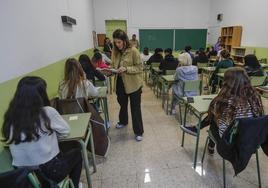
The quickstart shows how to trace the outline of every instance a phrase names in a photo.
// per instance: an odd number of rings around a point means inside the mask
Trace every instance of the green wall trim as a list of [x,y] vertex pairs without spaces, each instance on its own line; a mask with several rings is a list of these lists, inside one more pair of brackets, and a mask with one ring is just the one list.
[[[59,82],[63,79],[64,69],[64,64],[67,58],[70,58],[66,56],[66,58],[56,62],[48,65],[48,66],[38,69],[34,71],[18,77],[7,81],[0,84],[0,115],[0,129],[1,129],[3,122],[3,116],[5,112],[6,111],[10,101],[14,95],[17,85],[18,82],[22,77],[27,76],[37,76],[41,77],[46,80],[47,84],[47,88],[48,96],[51,98],[56,96]],[[70,57],[77,58],[82,54],[86,54],[90,57],[92,57],[93,53],[93,49],[89,49],[74,55],[70,56]]]

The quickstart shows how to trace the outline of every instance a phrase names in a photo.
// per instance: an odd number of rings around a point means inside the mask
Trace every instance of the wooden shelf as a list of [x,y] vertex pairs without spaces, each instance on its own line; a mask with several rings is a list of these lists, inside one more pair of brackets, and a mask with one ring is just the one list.
[[235,45],[236,47],[241,45],[242,30],[242,26],[233,26],[229,27],[225,27],[221,28],[221,35],[223,43],[226,47],[230,52]]

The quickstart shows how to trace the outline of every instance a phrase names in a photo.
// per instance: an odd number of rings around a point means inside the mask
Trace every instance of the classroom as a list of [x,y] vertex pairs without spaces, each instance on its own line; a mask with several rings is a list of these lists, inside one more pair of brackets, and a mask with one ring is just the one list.
[[268,29],[267,0],[137,0],[0,0],[0,39],[1,43],[0,50],[1,63],[0,76],[0,188],[180,188],[268,188],[268,105]]

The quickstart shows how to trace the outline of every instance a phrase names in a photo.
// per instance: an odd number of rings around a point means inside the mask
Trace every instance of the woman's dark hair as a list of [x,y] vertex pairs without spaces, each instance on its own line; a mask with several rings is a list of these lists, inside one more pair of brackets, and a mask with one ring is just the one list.
[[[226,113],[230,123],[235,117],[235,111],[238,106],[242,108],[246,106],[250,105],[252,109],[252,113],[256,115],[263,115],[263,107],[260,95],[256,90],[251,84],[250,79],[244,69],[239,67],[230,68],[225,72],[223,85],[217,97],[214,98],[210,105],[209,111],[208,112],[209,116],[214,115],[216,119],[220,119],[223,113]],[[231,104],[229,103],[231,99]]]
[[252,54],[248,54],[250,55],[246,55],[244,58],[245,64],[245,66],[255,68],[260,68],[261,66],[256,56]]
[[220,53],[221,56],[225,59],[229,59],[230,58],[230,54],[228,50],[222,50]]
[[[4,137],[3,141],[9,144],[13,143],[18,144],[22,142],[30,142],[33,140],[38,140],[42,133],[52,134],[53,131],[50,126],[50,120],[43,108],[45,106],[49,106],[50,104],[47,94],[46,89],[46,82],[42,78],[38,77],[30,76],[22,78],[19,82],[14,96],[10,103],[8,108],[4,116],[4,121],[2,129],[2,133]],[[43,120],[44,126],[41,125],[41,119]]]
[[164,50],[164,53],[168,53],[168,54],[172,55],[172,49],[170,48],[168,48]]
[[[122,29],[118,29],[114,31],[113,34],[113,39],[117,39],[122,40],[124,44],[124,48],[123,51],[124,50],[131,47],[129,41],[129,39],[125,31],[121,30]],[[119,53],[122,53],[122,50],[119,49],[118,48],[115,43],[114,41],[113,47],[114,45],[113,51],[112,53],[114,57],[117,57]]]
[[92,62],[96,62],[97,61],[102,60],[102,55],[101,54],[97,52],[97,53],[94,54],[92,58]]
[[82,65],[82,61],[84,63],[91,63],[89,56],[85,54],[83,54],[79,56],[79,61]]
[[149,48],[148,47],[144,47],[143,52],[144,55],[149,55]]
[[186,46],[185,49],[186,52],[191,52],[189,51],[193,48],[190,46]]
[[163,52],[163,49],[161,48],[156,48],[154,52],[156,54]]
[[92,51],[95,53],[99,52],[99,49],[96,48]]

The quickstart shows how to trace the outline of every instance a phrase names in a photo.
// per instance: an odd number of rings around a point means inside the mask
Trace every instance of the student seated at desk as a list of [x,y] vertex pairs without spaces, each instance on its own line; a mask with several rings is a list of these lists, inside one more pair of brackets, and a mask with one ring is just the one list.
[[146,46],[141,54],[141,58],[143,63],[148,61],[149,59],[152,55],[149,51],[149,48],[147,47]]
[[86,77],[87,79],[92,81],[95,86],[95,77],[99,79],[97,80],[104,81],[106,79],[104,75],[93,66],[88,55],[84,54],[82,54],[81,56],[80,54],[79,61],[83,69],[86,74]]
[[212,56],[217,56],[217,51],[215,50],[213,46],[211,46],[210,48],[209,46],[209,51],[206,52],[207,57],[210,58]]
[[104,53],[99,50],[100,49],[95,48],[93,52],[95,53],[93,54],[98,53],[100,53],[102,56],[103,63],[104,62],[108,65],[112,64],[111,63],[111,59]]
[[226,69],[234,66],[233,62],[234,61],[230,60],[230,55],[228,51],[226,50],[222,50],[220,53],[220,57],[221,61],[217,63],[216,68],[212,76],[210,82],[211,87],[212,85],[212,93],[215,93],[216,92],[216,88],[218,83],[218,76],[215,74],[219,73],[219,69]]
[[193,65],[195,65],[196,67],[197,63],[208,63],[209,60],[208,59],[207,55],[205,53],[203,48],[200,48],[198,52],[198,54],[193,60]]
[[153,55],[151,56],[147,62],[147,65],[151,65],[153,63],[161,63],[161,62],[163,59],[163,54],[162,56],[163,52],[163,49],[161,48],[156,48]]
[[185,46],[185,52],[189,54],[193,61],[194,57],[194,54],[191,52],[192,48],[191,46]]
[[84,97],[86,98],[90,97],[94,97],[98,95],[98,91],[96,87],[88,80],[87,81],[86,76],[80,64],[76,59],[72,58],[71,58],[66,61],[65,65],[65,69],[64,80],[60,82],[58,90],[58,94],[60,99],[68,99]]
[[174,56],[172,54],[172,49],[168,48],[166,49],[165,49],[164,53],[165,55],[164,60],[162,60],[159,66],[159,69],[162,70],[164,75],[166,74],[166,70],[176,70],[176,69],[178,65],[178,60],[174,58]]
[[[219,93],[212,101],[209,108],[208,112],[208,116],[202,121],[200,129],[210,125],[210,129],[213,135],[217,140],[221,138],[227,128],[232,124],[233,120],[240,118],[253,117],[257,117],[263,115],[263,107],[260,95],[258,93],[252,85],[248,76],[244,69],[239,67],[235,67],[227,70],[224,75],[224,80],[223,85]],[[181,126],[182,129],[190,134],[195,135],[197,134],[197,127],[187,127]],[[210,140],[208,149],[210,154],[214,154],[214,148],[215,144]]]
[[[181,66],[176,69],[175,78],[175,84],[173,84],[172,89],[172,96],[171,110],[171,114],[175,114],[176,113],[175,108],[176,105],[178,101],[177,102],[177,97],[183,97],[183,81],[192,80],[197,80],[198,78],[198,71],[197,67],[192,65],[192,60],[189,54],[188,53],[184,53],[179,55],[179,61]],[[185,96],[195,96],[199,94],[195,92],[185,92]]]
[[92,63],[95,68],[103,69],[111,67],[105,63],[102,58],[102,55],[101,54],[97,52],[97,53],[94,54],[92,58]]
[[14,96],[9,105],[4,117],[4,121],[2,129],[2,134],[6,143],[9,144],[10,151],[13,159],[12,165],[18,168],[23,167],[38,168],[47,178],[52,180],[57,183],[61,182],[68,175],[72,180],[76,188],[78,188],[82,165],[82,158],[80,148],[72,149],[64,153],[59,150],[58,138],[67,137],[70,131],[69,125],[64,120],[54,108],[50,107],[50,103],[46,91],[46,83],[42,78],[36,77],[24,77],[19,82]]
[[264,76],[264,74],[261,66],[256,56],[252,54],[251,54],[244,56],[245,65],[245,69],[249,77],[250,76]]

